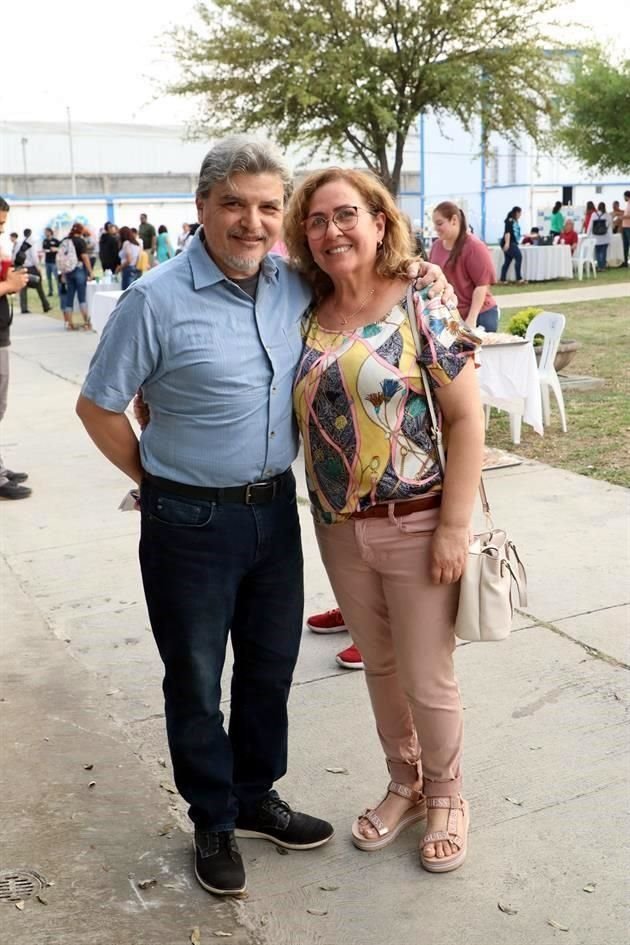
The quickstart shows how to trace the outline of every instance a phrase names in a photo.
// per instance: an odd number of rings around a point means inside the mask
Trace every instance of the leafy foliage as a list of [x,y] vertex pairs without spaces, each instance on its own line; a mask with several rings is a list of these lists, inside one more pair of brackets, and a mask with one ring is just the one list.
[[525,337],[527,329],[530,323],[536,315],[540,314],[544,309],[532,306],[521,309],[514,314],[510,319],[506,329],[508,333],[517,336]]
[[[169,93],[198,96],[201,108],[197,128],[205,134],[264,129],[285,146],[298,143],[338,156],[349,152],[380,176],[394,194],[398,191],[405,139],[413,122],[425,111],[455,115],[467,130],[482,115],[486,135],[497,129],[515,140],[522,131],[538,139],[541,115],[551,113],[554,71],[549,61],[554,44],[538,27],[542,14],[549,14],[550,0],[282,0],[214,0],[213,6],[198,3],[199,28],[180,27],[169,36],[168,50],[181,66],[181,79],[166,88]],[[546,55],[549,68],[531,68]]]
[[630,166],[630,58],[617,65],[608,61],[606,52],[595,47],[575,60],[572,67],[572,80],[562,86],[559,102],[560,123],[557,132],[557,139],[585,165],[602,173],[618,172],[627,174]]

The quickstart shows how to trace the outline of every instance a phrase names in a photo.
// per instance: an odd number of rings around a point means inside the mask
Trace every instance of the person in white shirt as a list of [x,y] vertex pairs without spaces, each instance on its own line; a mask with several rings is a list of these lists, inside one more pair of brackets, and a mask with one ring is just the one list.
[[10,254],[12,262],[14,262],[17,253],[21,244],[18,234],[15,232],[11,232],[9,236],[11,243],[11,247]]
[[120,228],[119,235],[121,243],[121,247],[119,254],[120,264],[116,270],[121,273],[121,283],[123,291],[127,289],[131,283],[137,280],[142,275],[138,267],[139,258],[143,248],[139,238],[135,237],[132,231],[129,227],[124,226]]
[[189,237],[190,231],[190,225],[185,222],[182,225],[182,229],[180,233],[177,238],[177,242],[176,255],[182,252],[184,248]]
[[17,269],[22,268],[29,273],[29,281],[26,287],[20,291],[20,309],[23,314],[28,314],[27,293],[29,288],[34,288],[39,296],[44,313],[50,311],[51,307],[47,299],[42,286],[41,273],[39,266],[39,258],[35,240],[31,229],[25,229],[23,234],[24,238],[21,244],[17,241],[18,248],[13,258]]

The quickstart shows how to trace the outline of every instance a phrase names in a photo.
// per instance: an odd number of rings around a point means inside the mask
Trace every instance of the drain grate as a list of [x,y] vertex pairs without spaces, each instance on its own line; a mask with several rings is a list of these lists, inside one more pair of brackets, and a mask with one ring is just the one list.
[[46,879],[36,871],[22,868],[15,870],[0,872],[0,901],[14,902],[28,898],[41,892],[48,884]]

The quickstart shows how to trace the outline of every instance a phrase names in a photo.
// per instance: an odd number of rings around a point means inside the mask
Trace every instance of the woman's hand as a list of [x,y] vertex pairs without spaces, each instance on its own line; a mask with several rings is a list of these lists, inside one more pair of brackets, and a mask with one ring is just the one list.
[[133,413],[135,419],[143,432],[150,422],[150,409],[143,398],[142,392],[140,389],[136,395],[133,402]]
[[452,584],[459,580],[463,573],[466,565],[470,539],[469,527],[439,525],[436,529],[432,539],[430,572],[433,583],[438,584]]
[[419,258],[408,267],[408,275],[413,281],[417,289],[429,286],[429,298],[440,297],[442,303],[450,309],[457,308],[457,296],[440,267]]

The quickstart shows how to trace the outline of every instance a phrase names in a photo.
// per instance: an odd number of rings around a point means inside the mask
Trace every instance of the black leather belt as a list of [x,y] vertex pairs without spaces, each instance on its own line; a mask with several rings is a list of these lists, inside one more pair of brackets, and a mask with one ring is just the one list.
[[249,505],[265,504],[270,502],[285,489],[287,484],[293,480],[291,468],[284,472],[269,479],[240,486],[228,487],[201,487],[172,481],[146,472],[145,476],[147,480],[158,488],[170,493],[184,497],[202,499],[207,501],[233,503]]

